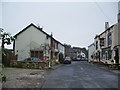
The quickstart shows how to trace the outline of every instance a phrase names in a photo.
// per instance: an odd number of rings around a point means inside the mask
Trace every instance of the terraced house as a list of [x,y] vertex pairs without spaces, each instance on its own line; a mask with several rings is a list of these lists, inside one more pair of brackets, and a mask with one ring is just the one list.
[[119,54],[120,49],[119,46],[120,48],[119,38],[120,36],[119,31],[120,31],[118,27],[118,23],[113,25],[110,27],[109,26],[107,21],[105,24],[105,31],[98,35],[96,35],[96,37],[94,39],[95,49],[94,56],[95,60],[104,62],[105,63],[109,63],[107,64],[114,63],[120,63]]
[[29,25],[21,31],[14,36],[15,37],[14,46],[13,45],[15,53],[15,54],[19,56],[18,57],[17,60],[20,61],[30,57],[37,57],[43,60],[51,60],[51,63],[54,64],[56,60],[59,60],[59,62],[61,58],[59,57],[64,56],[64,45],[55,39],[53,38],[52,34],[50,35],[45,32],[44,32],[42,28],[38,27],[31,23],[30,25]]

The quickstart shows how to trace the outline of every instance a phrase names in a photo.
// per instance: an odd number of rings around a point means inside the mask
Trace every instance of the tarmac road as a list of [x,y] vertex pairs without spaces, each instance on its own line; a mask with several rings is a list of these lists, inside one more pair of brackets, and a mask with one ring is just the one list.
[[73,64],[66,64],[52,71],[49,71],[45,77],[45,82],[42,87],[42,89],[47,88],[118,88],[118,86],[120,86],[118,82],[118,74],[105,70],[93,65],[89,64],[88,64],[84,61],[75,61],[73,62],[71,63]]

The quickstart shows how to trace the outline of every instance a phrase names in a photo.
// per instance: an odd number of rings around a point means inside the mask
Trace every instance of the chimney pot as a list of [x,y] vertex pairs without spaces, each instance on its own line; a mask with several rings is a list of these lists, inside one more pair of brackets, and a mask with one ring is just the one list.
[[105,30],[109,28],[109,22],[105,22]]

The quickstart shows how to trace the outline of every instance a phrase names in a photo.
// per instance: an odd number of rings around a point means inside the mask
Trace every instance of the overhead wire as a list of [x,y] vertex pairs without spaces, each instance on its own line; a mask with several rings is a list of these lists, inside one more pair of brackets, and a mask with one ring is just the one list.
[[113,23],[113,22],[105,13],[101,7],[97,2],[94,2],[98,8],[100,10],[107,20]]

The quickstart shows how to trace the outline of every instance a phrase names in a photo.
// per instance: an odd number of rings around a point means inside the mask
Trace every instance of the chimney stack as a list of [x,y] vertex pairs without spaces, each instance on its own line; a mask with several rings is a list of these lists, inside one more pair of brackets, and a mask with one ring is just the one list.
[[51,31],[51,37],[53,37],[53,33]]
[[37,28],[43,30],[43,25],[42,27],[38,24],[37,23]]
[[109,22],[105,22],[105,30],[109,28]]

